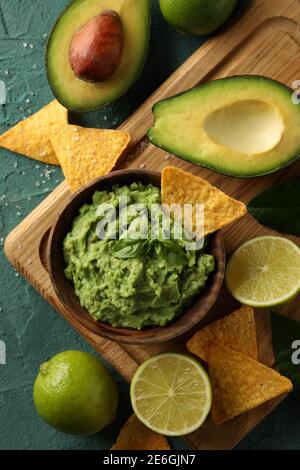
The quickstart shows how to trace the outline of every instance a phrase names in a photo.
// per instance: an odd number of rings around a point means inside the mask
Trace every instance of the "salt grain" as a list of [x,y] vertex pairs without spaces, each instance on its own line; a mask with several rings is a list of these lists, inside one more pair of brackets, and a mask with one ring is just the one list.
[[54,170],[50,170],[46,169],[44,173],[44,175],[49,181],[50,179],[51,174],[55,171]]

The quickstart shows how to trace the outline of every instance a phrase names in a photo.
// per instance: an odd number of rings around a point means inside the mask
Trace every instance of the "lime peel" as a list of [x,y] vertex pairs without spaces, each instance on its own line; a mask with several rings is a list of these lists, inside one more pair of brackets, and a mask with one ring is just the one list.
[[96,433],[114,421],[118,402],[118,391],[115,382],[108,371],[96,357],[86,352],[74,350],[61,352],[40,366],[38,375],[34,383],[33,396],[35,406],[40,416],[51,426],[65,433],[87,435]]

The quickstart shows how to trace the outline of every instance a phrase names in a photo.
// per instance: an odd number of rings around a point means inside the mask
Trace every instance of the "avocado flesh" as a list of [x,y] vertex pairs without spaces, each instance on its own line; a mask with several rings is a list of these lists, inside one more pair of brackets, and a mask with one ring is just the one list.
[[[80,112],[96,110],[112,102],[127,92],[139,76],[143,68],[148,49],[150,29],[151,7],[151,0],[102,0],[74,0],[61,15],[54,28],[49,39],[46,58],[48,81],[57,99],[66,107],[71,110]],[[124,45],[120,64],[114,74],[105,81],[100,83],[90,83],[76,77],[69,63],[69,47],[75,32],[90,20],[106,10],[113,10],[118,13],[121,19],[124,33]]]
[[243,76],[217,80],[193,89],[158,103],[153,108],[155,123],[148,133],[151,143],[183,159],[228,175],[244,177],[254,177],[274,172],[296,160],[300,153],[300,107],[292,103],[292,91],[286,86],[265,77]]

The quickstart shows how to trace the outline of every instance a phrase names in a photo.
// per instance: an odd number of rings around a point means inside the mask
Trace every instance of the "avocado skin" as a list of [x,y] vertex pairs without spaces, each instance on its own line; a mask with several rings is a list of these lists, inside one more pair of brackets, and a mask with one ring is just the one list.
[[274,167],[262,172],[258,170],[257,172],[250,173],[246,171],[245,173],[239,172],[233,169],[230,171],[225,171],[212,163],[210,165],[206,162],[195,159],[194,156],[186,154],[181,154],[172,151],[172,147],[165,146],[158,140],[156,138],[153,133],[155,129],[156,116],[155,113],[163,103],[171,102],[177,98],[186,94],[196,92],[198,88],[213,86],[217,83],[221,83],[229,79],[238,81],[248,79],[260,81],[265,81],[270,82],[275,86],[279,87],[290,95],[295,91],[286,85],[280,82],[265,76],[251,75],[237,75],[229,77],[214,80],[208,83],[200,85],[174,95],[158,102],[152,106],[152,111],[154,115],[154,125],[148,130],[147,135],[150,142],[157,147],[176,156],[181,159],[224,175],[243,179],[247,179],[261,177],[275,173],[291,165],[300,159],[300,141],[298,150],[296,150],[295,155],[289,161],[285,162],[281,165]]
[[78,107],[65,100],[56,90],[52,83],[52,79],[49,64],[49,51],[51,46],[51,42],[57,26],[63,16],[64,16],[77,0],[71,0],[62,11],[56,20],[49,35],[46,47],[45,64],[47,80],[51,90],[56,99],[65,107],[70,111],[76,113],[80,113],[84,112],[87,113],[96,111],[112,103],[126,94],[138,79],[143,71],[147,59],[150,41],[151,13],[151,0],[143,0],[147,5],[147,14],[148,20],[145,32],[145,46],[143,58],[140,63],[137,71],[134,77],[125,89],[120,93],[115,94],[114,98],[105,100],[105,99],[100,103],[94,106],[84,107]]

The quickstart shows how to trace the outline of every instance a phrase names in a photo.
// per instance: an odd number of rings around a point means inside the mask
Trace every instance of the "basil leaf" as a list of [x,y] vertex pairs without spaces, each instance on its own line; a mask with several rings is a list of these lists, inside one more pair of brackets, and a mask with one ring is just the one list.
[[187,257],[186,253],[175,241],[171,240],[159,240],[159,244],[161,245],[161,254],[166,260],[175,264],[183,264],[187,263]]
[[159,242],[166,248],[167,248],[168,251],[181,254],[185,256],[186,256],[186,254],[183,248],[179,247],[181,246],[173,240],[160,240]]
[[161,256],[169,263],[176,264],[187,264],[187,256],[185,252],[175,241],[171,240],[158,240],[124,239],[120,239],[114,246],[112,250],[112,255],[117,258],[126,259],[133,258],[148,254],[153,247],[157,254]]
[[145,241],[145,254],[147,254],[154,248],[157,253],[158,241],[155,239],[148,239],[146,240]]
[[124,259],[134,258],[142,255],[145,251],[146,245],[145,240],[137,239],[136,240],[130,239],[120,239],[115,245],[112,250],[112,255],[117,258]]
[[[293,344],[297,339],[300,343],[300,323],[278,314],[272,312],[271,316],[272,336],[274,353],[277,366],[281,374],[289,378],[293,383],[295,391],[300,392],[300,365],[293,364],[292,357],[297,350],[293,348]],[[300,358],[300,354],[299,352],[298,358]]]
[[252,200],[248,205],[248,211],[257,221],[279,232],[300,237],[300,176],[287,182],[263,192]]

